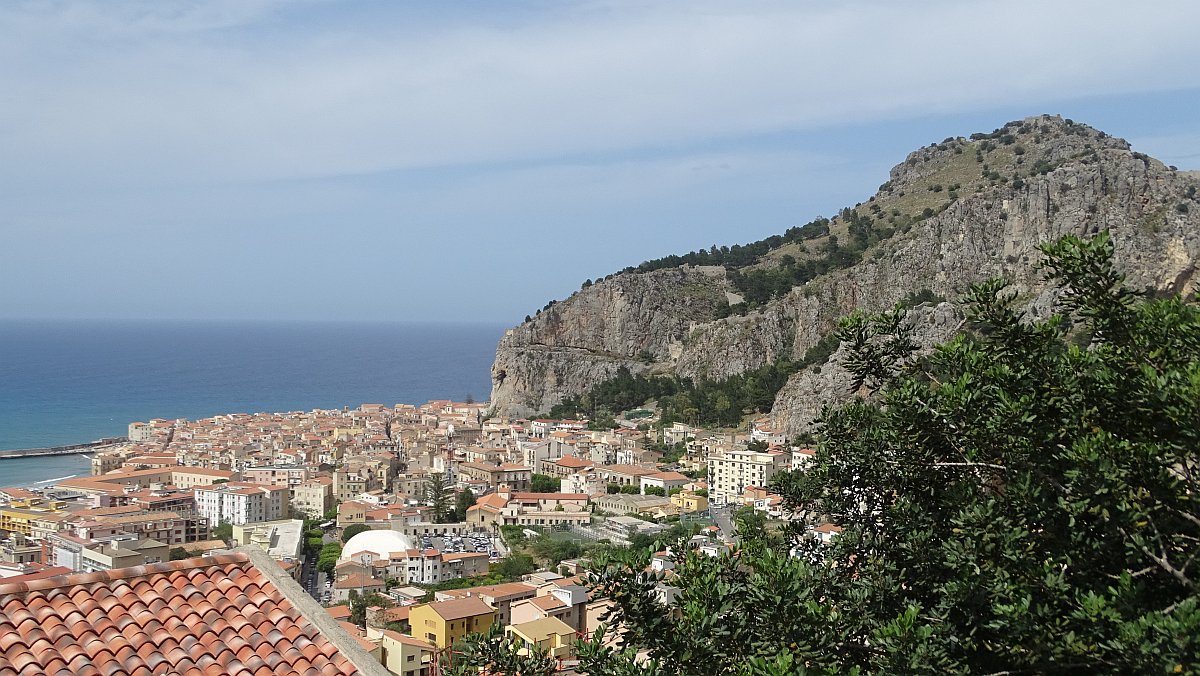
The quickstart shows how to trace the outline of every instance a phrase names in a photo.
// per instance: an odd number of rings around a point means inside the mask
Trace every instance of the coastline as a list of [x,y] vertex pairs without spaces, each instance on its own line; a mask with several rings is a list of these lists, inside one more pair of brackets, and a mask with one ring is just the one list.
[[0,449],[0,460],[20,458],[86,454],[105,447],[123,444],[129,441],[127,437],[109,437],[84,443],[58,446],[20,449]]
[[0,488],[15,487],[45,489],[57,481],[84,476],[89,476],[91,472],[90,456],[81,454],[40,456],[8,458],[0,462]]

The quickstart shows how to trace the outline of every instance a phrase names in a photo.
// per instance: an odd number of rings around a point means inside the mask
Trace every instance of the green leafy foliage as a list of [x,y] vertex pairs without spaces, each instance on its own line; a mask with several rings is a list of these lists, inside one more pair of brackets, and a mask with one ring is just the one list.
[[446,657],[447,663],[441,672],[449,676],[476,676],[481,673],[520,676],[549,676],[556,672],[557,662],[545,650],[536,646],[526,650],[523,642],[506,634],[499,623],[495,623],[484,633],[473,633],[454,643],[454,651]]
[[651,400],[657,400],[661,412],[660,425],[679,421],[698,425],[737,426],[747,412],[769,410],[779,389],[785,384],[789,376],[804,364],[782,360],[744,373],[719,380],[708,380],[697,383],[690,379],[671,376],[633,375],[623,366],[612,379],[598,384],[582,397],[569,397],[551,410],[550,417],[567,417],[587,411],[588,404],[618,410],[639,406]]
[[371,530],[371,527],[365,524],[353,524],[344,528],[341,537],[343,543],[348,542],[354,535]]
[[[623,628],[623,643],[610,649],[593,640],[581,650],[581,670],[591,674],[959,673],[1058,674],[1195,673],[1200,667],[1200,510],[1195,501],[1200,492],[1200,311],[1180,298],[1142,299],[1127,290],[1112,263],[1112,242],[1104,234],[1088,242],[1071,237],[1045,247],[1047,276],[1062,287],[1060,315],[1033,321],[1014,306],[1015,293],[999,280],[976,285],[968,295],[970,330],[922,360],[914,359],[906,328],[893,314],[853,317],[843,329],[849,368],[874,396],[823,412],[815,461],[805,474],[778,474],[773,486],[789,508],[844,527],[830,545],[804,538],[804,526],[771,533],[749,513],[737,514],[741,551],[713,558],[693,553],[682,555],[670,580],[648,570],[649,551],[638,548],[605,552],[591,568],[596,591],[614,602],[608,621]],[[679,594],[668,609],[659,594],[668,583]],[[630,657],[636,648],[648,651],[649,661],[637,666]]]
[[455,506],[453,512],[453,521],[458,522],[462,522],[466,520],[467,514],[467,510],[474,505],[476,501],[476,497],[470,488],[465,488],[456,495],[455,502]]
[[454,515],[451,506],[454,499],[454,489],[447,480],[444,474],[434,471],[427,476],[424,489],[426,502],[432,507],[434,523],[445,523]]
[[555,493],[559,492],[561,485],[560,479],[556,477],[542,474],[535,473],[531,475],[531,492],[538,493]]
[[194,556],[198,556],[199,552],[191,552],[182,547],[170,548],[169,554],[170,560],[173,561],[190,558]]
[[341,545],[336,543],[330,543],[323,546],[318,556],[317,569],[319,572],[331,573],[336,565],[341,555],[342,549]]
[[742,267],[754,263],[763,255],[785,244],[818,238],[829,233],[829,219],[818,218],[807,224],[787,229],[783,235],[776,235],[749,244],[717,247],[716,244],[707,250],[699,250],[683,255],[673,255],[644,262],[636,267],[627,268],[624,272],[648,272],[660,269],[678,267],[685,265],[721,265],[729,267]]
[[228,543],[232,538],[232,524],[223,522],[212,528],[211,531],[212,538],[222,540]]
[[535,571],[537,567],[532,557],[526,554],[514,552],[497,563],[495,571],[503,578],[507,580],[515,580]]
[[532,543],[531,550],[536,557],[546,562],[549,568],[553,568],[564,560],[571,559],[578,557],[584,552],[584,547],[579,543],[571,540],[553,539],[543,535]]
[[362,628],[366,627],[366,610],[370,607],[377,607],[388,608],[395,605],[390,599],[376,592],[361,594],[356,590],[349,590],[349,605],[351,612],[349,618],[350,622]]

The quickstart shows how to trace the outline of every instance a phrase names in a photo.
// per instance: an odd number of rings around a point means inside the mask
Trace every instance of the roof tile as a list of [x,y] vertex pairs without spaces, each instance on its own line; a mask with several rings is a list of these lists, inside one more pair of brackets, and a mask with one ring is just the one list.
[[238,553],[99,572],[67,575],[0,584],[0,674],[147,674],[167,672],[181,674],[262,674],[286,672],[357,673],[357,669],[243,554]]

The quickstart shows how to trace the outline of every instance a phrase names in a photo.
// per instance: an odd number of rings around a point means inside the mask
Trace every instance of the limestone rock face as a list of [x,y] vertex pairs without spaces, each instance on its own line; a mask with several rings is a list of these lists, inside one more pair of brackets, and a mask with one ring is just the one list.
[[697,380],[719,379],[760,367],[790,353],[794,332],[793,323],[786,308],[777,308],[770,312],[731,317],[698,325],[690,332],[678,354],[671,362],[672,370],[679,375]]
[[642,274],[620,274],[599,282],[541,311],[528,322],[508,331],[499,344],[492,371],[493,385],[491,400],[498,411],[512,415],[526,415],[550,409],[567,395],[581,393],[596,383],[611,377],[623,366],[635,373],[647,370],[654,363],[672,360],[695,325],[710,320],[731,288],[722,267],[683,266]]
[[[788,431],[789,436],[811,431],[824,406],[846,403],[859,393],[852,390],[853,376],[841,365],[845,355],[844,346],[833,353],[827,363],[803,370],[792,376],[777,395],[773,411],[774,425]],[[921,346],[918,355],[931,353],[932,347],[953,337],[962,326],[964,317],[959,308],[951,303],[943,302],[936,305],[925,304],[908,311],[907,320],[913,327],[913,340]]]
[[[1039,246],[1069,233],[1087,237],[1108,229],[1114,240],[1117,263],[1132,288],[1160,289],[1187,294],[1196,291],[1200,253],[1200,180],[1131,150],[1127,142],[1057,117],[1041,116],[1019,121],[978,139],[952,139],[917,150],[891,171],[889,182],[854,211],[895,232],[870,245],[854,266],[827,272],[746,314],[716,318],[735,289],[723,268],[685,266],[646,273],[622,272],[550,307],[502,338],[493,369],[492,400],[500,413],[519,414],[541,411],[612,376],[622,365],[633,371],[667,372],[697,379],[726,377],[789,356],[797,359],[835,328],[839,319],[856,310],[881,311],[922,290],[951,302],[923,306],[911,315],[923,344],[932,345],[953,336],[963,316],[955,304],[972,283],[996,276],[1009,279],[1031,316],[1045,316],[1054,310],[1054,293],[1042,278]],[[821,364],[794,374],[777,398],[771,415],[790,435],[806,431],[824,404],[844,400],[848,375],[835,364]]]

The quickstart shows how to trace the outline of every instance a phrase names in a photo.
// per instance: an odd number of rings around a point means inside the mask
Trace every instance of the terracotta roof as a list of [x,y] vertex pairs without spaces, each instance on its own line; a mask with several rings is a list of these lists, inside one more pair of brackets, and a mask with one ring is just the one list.
[[586,501],[589,499],[589,495],[585,493],[542,493],[514,492],[512,496],[514,500],[529,501],[556,500],[581,500]]
[[236,553],[92,573],[77,574],[0,585],[0,673],[25,675],[108,674],[113,673],[250,674],[265,676],[282,672],[352,674],[360,671],[311,620],[298,610],[245,553]]
[[551,610],[568,607],[561,600],[551,595],[545,595],[532,598],[525,601],[543,610]]
[[363,629],[350,622],[338,620],[338,625],[357,642],[359,646],[369,652],[379,647],[376,644],[365,638]]
[[536,591],[536,586],[521,582],[514,582],[443,591],[438,593],[448,598],[461,598],[469,596],[478,596],[501,600],[519,596],[533,595]]
[[0,575],[0,583],[7,584],[17,582],[24,582],[72,573],[72,569],[60,566],[48,566],[41,564],[9,564],[0,562],[0,573],[12,570],[27,571],[16,575],[6,576]]
[[608,471],[612,473],[619,473],[631,476],[640,476],[658,473],[657,471],[633,465],[625,464],[615,464],[600,467],[600,469]]
[[425,650],[432,652],[436,651],[436,647],[429,643],[412,637],[401,634],[393,630],[384,630],[383,634],[396,641]]
[[351,574],[343,578],[337,580],[334,585],[335,589],[376,588],[385,586],[384,580],[360,574]]
[[410,611],[410,606],[397,606],[382,610],[382,617],[385,622],[406,621],[409,619]]
[[428,603],[428,607],[445,620],[453,620],[493,613],[495,609],[477,597],[467,597],[467,598],[447,600],[447,601]]
[[469,559],[488,558],[489,554],[481,552],[456,552],[454,553],[442,553],[441,556],[444,561],[451,561]]
[[487,509],[491,511],[499,511],[508,505],[509,498],[503,494],[493,493],[477,500],[473,508]]

